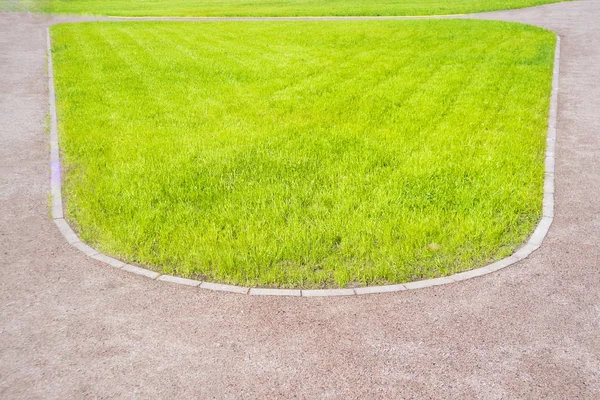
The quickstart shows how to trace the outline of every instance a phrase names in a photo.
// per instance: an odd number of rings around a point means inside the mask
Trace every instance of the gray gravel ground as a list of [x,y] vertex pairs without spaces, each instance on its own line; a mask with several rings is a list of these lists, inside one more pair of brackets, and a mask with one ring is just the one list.
[[525,261],[491,275],[459,283],[423,290],[346,298],[265,298],[211,292],[150,280],[120,271],[89,259],[64,241],[49,216],[49,151],[46,131],[47,91],[45,56],[45,27],[66,18],[0,14],[0,289],[0,398],[221,398],[515,398],[600,399],[600,54],[600,1],[580,1],[520,10],[482,14],[476,18],[504,19],[549,27],[563,36],[557,149],[556,218],[543,247]]

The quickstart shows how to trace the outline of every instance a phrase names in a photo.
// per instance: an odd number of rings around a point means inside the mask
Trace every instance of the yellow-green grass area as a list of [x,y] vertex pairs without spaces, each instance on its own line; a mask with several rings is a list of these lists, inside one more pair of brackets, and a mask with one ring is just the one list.
[[346,16],[409,15],[413,16],[424,15],[456,14],[528,7],[558,2],[563,0],[375,0],[371,1],[365,0],[223,0],[0,0],[0,9],[26,10],[50,13],[110,15],[115,16]]
[[519,24],[484,21],[441,20],[437,21],[232,22],[222,23],[143,22],[58,25],[51,28],[67,216],[84,241],[126,261],[146,265],[164,273],[234,284],[273,287],[345,287],[403,282],[446,275],[480,266],[508,255],[526,239],[541,217],[545,145],[555,37],[550,31]]

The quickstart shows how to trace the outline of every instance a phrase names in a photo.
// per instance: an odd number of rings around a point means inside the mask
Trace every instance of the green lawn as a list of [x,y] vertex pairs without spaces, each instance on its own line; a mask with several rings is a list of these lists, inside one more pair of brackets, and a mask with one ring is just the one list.
[[431,21],[188,23],[156,22],[57,25],[52,30],[67,215],[85,241],[124,260],[152,266],[159,271],[237,284],[289,287],[330,287],[401,282],[450,274],[482,265],[510,254],[531,232],[541,216],[545,142],[555,34],[525,25],[484,21],[439,20]]
[[562,0],[326,0],[202,0],[0,0],[0,9],[7,8],[55,13],[112,15],[127,16],[333,16],[356,15],[424,15],[457,14],[527,7],[557,2]]

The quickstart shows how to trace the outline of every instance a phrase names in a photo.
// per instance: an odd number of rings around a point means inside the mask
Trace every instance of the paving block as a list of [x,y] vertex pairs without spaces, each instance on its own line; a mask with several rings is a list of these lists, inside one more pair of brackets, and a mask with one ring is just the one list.
[[489,271],[482,268],[477,268],[472,270],[466,271],[449,276],[452,280],[457,281],[461,281],[466,280],[485,275],[489,273]]
[[440,277],[442,278],[437,278],[424,280],[420,281],[405,283],[404,285],[408,290],[417,289],[453,283],[455,281],[447,277]]
[[543,201],[543,215],[544,217],[553,218],[554,216],[554,197],[552,193],[545,193]]
[[151,279],[155,279],[159,277],[160,275],[159,273],[146,269],[129,264],[127,264],[122,267],[123,270],[147,277]]
[[488,273],[495,272],[499,270],[507,267],[518,262],[520,259],[511,255],[511,256],[505,258],[483,267],[480,269]]
[[553,157],[546,157],[545,164],[545,168],[546,172],[550,172],[554,173],[555,172],[554,168],[555,164],[555,158]]
[[73,246],[77,248],[84,253],[89,256],[92,256],[99,253],[97,250],[93,248],[82,242],[78,242],[73,244]]
[[252,288],[248,291],[250,295],[271,296],[301,296],[301,290],[291,289],[280,289],[258,288]]
[[91,257],[95,259],[103,262],[110,265],[111,266],[116,268],[120,268],[125,267],[126,263],[114,258],[113,258],[101,253],[97,253],[99,254],[91,255]]
[[324,289],[320,290],[302,290],[302,297],[322,297],[337,296],[341,296],[356,295],[354,289]]
[[516,259],[522,260],[526,258],[533,252],[539,248],[541,246],[538,244],[532,244],[528,243],[513,254],[511,257],[518,258]]
[[544,181],[544,193],[545,197],[547,194],[553,194],[554,192],[555,187],[554,182],[554,177],[552,174],[552,177],[548,177],[547,175]]
[[242,294],[248,294],[249,288],[247,287],[241,287],[239,286],[222,284],[209,282],[203,282],[200,286],[201,289],[204,289],[216,291],[222,291],[235,293]]
[[63,235],[67,241],[68,243],[73,244],[79,242],[80,242],[80,240],[76,234],[68,224],[65,219],[61,218],[57,219],[54,219],[54,221],[57,226],[59,230]]
[[191,286],[195,287],[200,285],[202,282],[200,281],[173,276],[167,275],[162,275],[157,278],[157,280],[158,280],[177,284]]
[[552,221],[552,217],[544,216],[538,225],[536,229],[529,239],[527,243],[535,245],[541,245],[548,232],[553,220]]
[[392,285],[372,286],[356,288],[354,289],[357,295],[368,294],[389,293],[393,292],[404,291],[408,289],[402,284],[395,284],[397,285]]

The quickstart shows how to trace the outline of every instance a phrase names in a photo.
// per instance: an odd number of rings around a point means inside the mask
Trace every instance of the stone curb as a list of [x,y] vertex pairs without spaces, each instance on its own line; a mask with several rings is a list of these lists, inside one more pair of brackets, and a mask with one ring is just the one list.
[[425,288],[453,283],[489,274],[514,264],[526,258],[540,247],[548,232],[554,217],[554,177],[556,132],[560,51],[560,36],[556,35],[556,41],[547,136],[547,146],[545,156],[545,171],[543,205],[543,215],[534,232],[525,244],[510,256],[483,267],[459,273],[449,276],[395,285],[371,286],[352,289],[334,289],[312,290],[288,289],[251,288],[208,282],[204,282],[168,275],[162,275],[158,272],[125,263],[102,253],[82,242],[64,218],[61,188],[62,183],[60,162],[56,104],[50,32],[48,27],[47,32],[47,42],[50,130],[50,148],[52,219],[67,242],[90,257],[113,267],[155,280],[209,290],[263,296],[329,297],[336,296],[347,296],[395,292]]
[[157,280],[169,282],[177,284],[185,285],[190,286],[199,286],[202,282],[195,280],[174,276],[166,275],[162,275],[157,278]]
[[317,290],[301,290],[301,295],[304,297],[321,297],[338,296],[342,296],[355,295],[356,293],[354,289],[321,289]]
[[252,288],[248,291],[250,295],[271,296],[293,296],[298,297],[302,295],[302,290],[296,289],[281,289],[259,288]]

